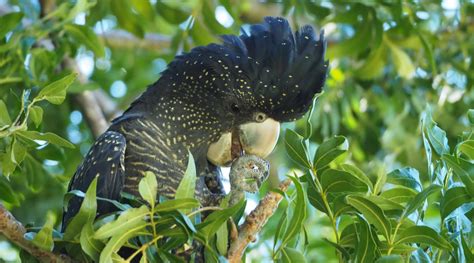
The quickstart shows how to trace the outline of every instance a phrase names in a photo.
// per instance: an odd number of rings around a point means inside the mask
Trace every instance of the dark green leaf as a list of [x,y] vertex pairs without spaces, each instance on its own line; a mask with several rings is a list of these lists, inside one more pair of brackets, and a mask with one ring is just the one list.
[[222,210],[218,210],[210,214],[205,220],[205,221],[197,226],[199,228],[198,233],[204,240],[208,240],[218,231],[222,224],[224,224],[231,217],[235,214],[240,211],[240,210],[246,203],[243,198],[240,202],[231,207]]
[[306,205],[305,194],[302,186],[298,179],[295,177],[290,176],[290,178],[293,182],[295,186],[296,190],[295,207],[293,211],[293,214],[290,220],[291,224],[288,224],[288,227],[283,235],[281,239],[281,247],[285,247],[286,244],[301,231],[302,225],[306,217]]
[[452,248],[448,241],[439,235],[436,231],[429,227],[425,226],[412,226],[399,233],[395,241],[395,244],[408,243],[421,243],[434,246],[443,249],[451,250]]
[[325,170],[321,176],[321,184],[323,189],[326,194],[344,193],[363,192],[367,192],[368,187],[365,182],[361,181],[350,173],[343,171],[332,169]]
[[[474,193],[474,164],[467,161],[461,158],[456,158],[452,156],[448,155],[443,155],[442,158],[448,165],[461,180],[465,185],[468,190],[469,193]],[[474,196],[474,194],[471,195]]]
[[406,203],[411,200],[417,195],[416,191],[410,188],[402,187],[395,187],[384,191],[379,195],[382,197],[393,202],[400,203],[398,204],[405,203]]
[[317,209],[322,212],[327,213],[327,210],[325,206],[320,192],[319,192],[314,188],[312,188],[308,187],[308,199],[311,205]]
[[416,195],[414,199],[409,202],[406,207],[404,213],[404,215],[408,216],[421,206],[427,199],[431,194],[436,193],[440,191],[441,187],[437,185],[431,185],[425,189],[421,192]]
[[0,39],[3,39],[8,32],[9,32],[19,25],[21,20],[23,17],[23,13],[17,12],[12,12],[14,13],[9,13],[1,16],[0,19],[0,25],[2,25],[0,28]]
[[12,121],[11,120],[8,111],[7,107],[3,100],[0,100],[0,130],[1,130],[6,126],[10,125]]
[[391,226],[390,222],[385,215],[382,209],[376,205],[376,204],[369,200],[364,197],[358,196],[346,196],[347,203],[351,205],[364,215],[365,219],[371,224],[375,226],[379,232],[387,238],[389,238],[391,234]]
[[285,134],[284,141],[287,153],[292,160],[298,164],[299,164],[309,169],[311,168],[311,164],[308,160],[307,150],[304,143],[303,142],[303,137],[294,131],[287,129]]
[[167,4],[163,3],[163,1],[157,1],[156,5],[156,9],[159,15],[163,17],[166,21],[172,24],[179,24],[183,22],[188,18],[190,14],[179,9],[171,6]]
[[[98,262],[100,254],[104,247],[104,244],[98,240],[97,240],[93,237],[94,235],[94,231],[93,227],[92,222],[87,222],[84,226],[81,231],[80,238],[80,242],[82,250],[96,262]],[[92,220],[93,222],[93,217]]]
[[369,189],[373,189],[373,185],[372,183],[365,173],[357,167],[353,165],[349,164],[340,164],[339,167],[342,170],[350,173],[361,181],[365,183],[369,188]]
[[124,29],[130,32],[139,38],[143,38],[145,33],[142,26],[141,17],[137,14],[132,11],[131,3],[127,0],[113,0],[110,7],[112,12],[116,17],[120,26]]
[[394,170],[387,175],[387,182],[390,183],[407,187],[420,191],[422,190],[422,187],[419,180],[419,174],[417,170],[413,168],[409,167]]
[[461,142],[458,146],[458,150],[467,156],[469,159],[474,160],[474,140],[468,140]]
[[400,205],[400,204],[390,200],[384,198],[380,196],[367,196],[366,198],[374,203],[378,206],[383,210],[385,211],[388,210],[403,210],[404,208],[404,206]]
[[355,254],[355,262],[374,262],[377,255],[377,245],[375,241],[371,232],[371,229],[368,223],[364,219],[360,219],[361,223],[357,226],[357,242]]
[[445,218],[452,212],[457,208],[464,204],[471,203],[469,202],[474,202],[474,197],[470,196],[468,190],[464,187],[455,187],[448,189],[442,198],[441,201],[440,205],[441,215],[443,219]]
[[336,136],[332,138],[323,142],[318,148],[315,154],[313,162],[315,167],[319,171],[325,167],[336,158],[348,150],[348,143],[345,137],[341,136]]

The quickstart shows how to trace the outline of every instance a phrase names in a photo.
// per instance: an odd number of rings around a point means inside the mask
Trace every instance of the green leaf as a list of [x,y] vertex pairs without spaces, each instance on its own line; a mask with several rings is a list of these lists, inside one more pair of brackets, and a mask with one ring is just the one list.
[[[145,216],[149,214],[149,209],[144,205],[138,208],[132,208],[120,214],[120,216],[114,221],[108,223],[100,227],[94,234],[94,238],[99,239],[104,239],[110,237],[115,237],[127,233],[138,228],[142,228],[146,226]],[[106,245],[109,246],[109,244]]]
[[355,254],[355,262],[373,262],[377,255],[377,245],[374,239],[374,236],[368,223],[364,219],[360,218],[361,223],[357,225],[357,242]]
[[190,198],[194,198],[196,185],[197,176],[196,175],[196,168],[194,159],[191,153],[192,152],[189,152],[188,157],[188,162],[186,171],[176,191],[175,198],[176,199]]
[[383,210],[374,203],[364,197],[351,195],[346,197],[347,203],[356,208],[360,212],[364,215],[365,219],[371,224],[375,226],[381,233],[383,235],[389,240],[391,233],[391,226],[390,222],[387,218],[383,212]]
[[72,8],[68,14],[68,20],[71,20],[75,18],[78,14],[86,11],[92,7],[96,4],[96,0],[90,0],[92,1],[86,0],[77,0],[73,8]]
[[156,205],[154,211],[155,212],[164,212],[176,210],[185,210],[194,208],[199,207],[200,203],[196,200],[191,198],[183,198],[185,199],[181,199],[167,200],[163,202]]
[[[19,198],[22,195],[13,190],[11,186],[10,181],[4,176],[0,176],[0,200],[11,204],[15,206],[19,206],[20,205]],[[0,160],[2,158],[1,154],[0,156]]]
[[37,101],[46,100],[53,104],[61,104],[64,100],[66,95],[66,91],[69,86],[73,83],[77,76],[77,73],[72,73],[64,77],[49,84],[41,90],[34,100]]
[[316,188],[310,187],[308,187],[308,199],[311,205],[318,210],[322,212],[327,214],[328,212],[324,204],[321,193],[316,190]]
[[390,200],[384,198],[380,196],[367,196],[366,198],[371,201],[385,211],[388,210],[403,210],[404,208],[404,206],[400,205],[400,204]]
[[280,247],[283,247],[300,232],[304,221],[306,217],[306,205],[305,194],[302,186],[298,179],[295,177],[290,176],[289,178],[293,181],[296,189],[296,197],[294,201],[294,207],[293,214],[290,220],[291,224],[288,224],[288,227],[283,235],[282,235]]
[[474,196],[474,164],[467,161],[461,158],[457,158],[453,156],[447,155],[443,155],[442,158],[447,164],[461,180],[465,185],[468,190],[469,193],[472,193],[472,196]]
[[449,154],[449,147],[448,142],[445,131],[438,127],[431,117],[431,112],[428,108],[422,115],[422,130],[428,140],[433,147],[436,153],[440,156],[444,154]]
[[68,24],[64,26],[64,30],[73,37],[75,41],[84,45],[89,49],[93,51],[96,57],[105,57],[105,50],[102,44],[96,34],[91,27],[82,25],[72,24]]
[[0,19],[0,25],[2,25],[0,28],[0,40],[4,38],[6,34],[12,30],[19,25],[20,25],[20,22],[23,17],[23,13],[17,12],[12,12],[14,13],[9,13],[1,16]]
[[336,136],[332,138],[323,142],[318,148],[315,154],[313,162],[315,167],[318,171],[324,168],[337,157],[342,154],[348,150],[348,143],[346,138],[342,136]]
[[227,224],[222,224],[216,233],[216,246],[218,251],[220,255],[225,255],[227,254],[229,238],[229,233]]
[[372,183],[365,173],[357,167],[353,165],[349,164],[340,164],[338,167],[342,170],[350,173],[361,181],[365,183],[369,188],[369,189],[373,189],[373,185]]
[[304,143],[303,142],[303,137],[294,131],[289,129],[287,129],[285,134],[284,141],[287,153],[292,160],[298,164],[299,164],[309,169],[311,168],[311,164],[308,160],[307,150]]
[[403,257],[399,255],[386,255],[379,258],[374,262],[378,263],[404,263]]
[[139,14],[143,15],[146,19],[151,20],[155,17],[155,13],[153,7],[150,2],[151,1],[141,0],[132,0],[131,3],[133,7]]
[[17,131],[15,134],[24,138],[31,140],[41,140],[60,146],[68,148],[75,148],[75,146],[66,140],[55,134],[47,132],[48,133],[42,133],[35,131]]
[[305,257],[302,252],[293,248],[289,247],[284,247],[281,251],[281,262],[286,263],[303,263],[307,262]]
[[112,258],[115,257],[119,257],[117,254],[118,250],[131,238],[136,236],[141,233],[143,229],[146,225],[145,221],[142,220],[137,224],[130,225],[126,224],[126,228],[119,230],[119,233],[114,235],[107,243],[100,255],[99,262],[109,263],[116,262],[121,262],[124,261],[120,258]]
[[17,165],[18,165],[23,161],[25,157],[27,152],[26,148],[15,136],[13,139],[11,147],[11,161]]
[[126,30],[138,37],[143,38],[145,33],[143,27],[143,22],[140,20],[143,18],[136,13],[132,11],[133,9],[130,2],[127,0],[112,0],[110,6],[112,13],[116,16],[119,26]]
[[448,189],[444,195],[441,199],[440,207],[442,219],[446,218],[449,214],[462,205],[467,203],[474,202],[474,197],[470,196],[468,191],[467,188],[463,187],[453,187],[449,189]]
[[361,79],[366,80],[374,79],[382,74],[384,69],[387,62],[385,58],[387,53],[387,49],[385,44],[381,44],[375,51],[371,52],[367,58],[362,66],[356,70],[354,76]]
[[12,122],[9,115],[7,106],[6,105],[3,100],[0,100],[0,130],[2,130],[5,126],[9,126],[11,123]]
[[429,227],[425,226],[412,226],[399,233],[395,241],[395,244],[406,243],[421,243],[437,247],[438,248],[450,250],[453,249],[449,242],[439,235],[436,231]]
[[467,117],[468,117],[470,123],[474,125],[474,109],[469,109],[467,113]]
[[431,194],[435,193],[440,191],[441,187],[437,185],[431,185],[425,189],[421,192],[416,195],[413,200],[409,201],[407,205],[404,212],[404,215],[408,216],[421,206],[427,199]]
[[[367,44],[370,39],[372,32],[372,23],[369,21],[364,21],[358,25],[355,29],[356,30],[355,34],[352,38],[345,40],[341,41],[337,44],[328,49],[328,55],[329,59],[337,58],[357,54],[365,50],[368,46]],[[367,20],[366,15],[363,20]]]
[[172,24],[179,24],[184,22],[191,15],[187,13],[178,8],[172,7],[169,5],[162,2],[164,1],[157,1],[156,5],[156,9],[160,16],[162,17],[168,22]]
[[50,212],[47,213],[46,221],[42,229],[37,233],[32,241],[35,245],[44,250],[48,251],[52,251],[54,246],[53,235],[53,229],[56,219],[54,213]]
[[198,230],[198,235],[205,240],[208,240],[218,231],[222,224],[226,223],[229,218],[230,218],[240,211],[242,207],[244,207],[246,203],[244,199],[243,199],[233,206],[222,210],[215,211],[208,216],[205,221],[197,226]]
[[70,240],[70,241],[74,240],[79,233],[81,233],[82,229],[86,224],[91,222],[95,219],[97,210],[96,191],[98,178],[96,176],[93,180],[89,186],[82,203],[80,208],[78,212],[71,220],[68,224],[64,234],[64,240]]
[[414,190],[410,188],[402,187],[395,187],[384,191],[379,195],[382,197],[386,199],[400,204],[402,203],[406,203],[413,199],[417,194],[418,193]]
[[156,177],[154,173],[149,171],[147,171],[146,173],[145,171],[145,176],[140,180],[139,185],[139,192],[142,198],[149,203],[152,208],[154,209],[157,196],[158,187]]
[[344,193],[363,192],[367,192],[368,188],[365,182],[361,181],[350,173],[343,171],[332,169],[325,170],[321,176],[321,184],[323,189],[325,193],[329,194]]
[[407,187],[420,191],[422,190],[422,187],[419,180],[419,174],[417,170],[413,168],[409,167],[404,167],[406,168],[398,169],[394,170],[388,174],[387,175],[387,182],[390,183]]
[[461,142],[458,146],[458,150],[467,156],[469,159],[474,160],[474,140],[468,140]]
[[394,44],[388,41],[385,42],[389,43],[388,46],[390,48],[393,61],[394,64],[397,71],[400,76],[406,79],[410,79],[414,76],[415,70],[415,66],[414,66],[412,61],[406,52],[405,52],[400,48]]
[[94,262],[98,262],[100,254],[104,247],[104,245],[101,241],[97,240],[93,237],[94,235],[93,222],[87,222],[84,226],[81,231],[80,238],[80,242],[82,250],[89,256],[93,259]]
[[31,119],[37,128],[41,123],[43,118],[43,110],[41,107],[37,106],[33,106],[30,108],[29,115]]

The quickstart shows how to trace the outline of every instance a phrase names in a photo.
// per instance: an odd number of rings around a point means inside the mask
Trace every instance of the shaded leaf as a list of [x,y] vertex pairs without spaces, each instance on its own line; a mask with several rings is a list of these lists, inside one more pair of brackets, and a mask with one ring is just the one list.
[[349,164],[340,164],[339,167],[342,170],[350,173],[361,181],[365,183],[369,188],[369,189],[373,189],[373,185],[372,183],[365,173],[357,167],[353,165]]
[[417,170],[413,168],[409,167],[404,167],[406,168],[397,169],[387,174],[387,182],[390,183],[407,187],[420,191],[422,190],[422,187],[419,178],[419,174]]
[[81,231],[80,238],[80,242],[82,250],[96,262],[100,261],[99,260],[100,253],[103,249],[104,248],[104,244],[98,240],[97,240],[93,237],[94,235],[94,231],[93,227],[92,222],[87,222],[84,226]]
[[311,165],[309,161],[308,162],[307,150],[303,142],[303,137],[294,131],[289,129],[287,129],[285,134],[284,141],[287,153],[292,160],[298,164],[302,165],[302,166],[310,169]]
[[360,219],[361,223],[357,225],[357,242],[355,254],[355,262],[374,262],[377,255],[377,245],[375,241],[371,232],[371,229],[368,223],[364,219]]
[[421,192],[416,195],[413,200],[410,201],[406,206],[404,213],[404,215],[408,216],[421,206],[427,199],[431,194],[436,193],[440,191],[441,187],[437,185],[430,185],[430,186],[426,188]]
[[438,127],[431,117],[431,112],[428,108],[422,115],[422,130],[428,140],[433,147],[436,153],[441,156],[449,153],[449,147],[448,142],[445,131]]
[[323,142],[318,148],[315,154],[313,162],[317,170],[321,170],[325,167],[336,158],[348,150],[348,143],[345,137],[341,136],[336,136],[332,138]]
[[391,234],[391,226],[390,222],[384,214],[382,209],[375,204],[371,201],[363,197],[359,196],[355,196],[351,195],[346,197],[347,203],[351,205],[364,215],[365,219],[371,224],[375,226],[381,233],[383,235],[387,238],[389,238]]
[[[456,158],[452,156],[448,155],[443,155],[442,158],[447,164],[461,180],[465,185],[468,190],[469,193],[474,193],[474,164],[467,161],[461,158]],[[474,196],[474,194],[471,195]]]
[[342,193],[363,192],[367,192],[368,187],[365,183],[354,176],[350,173],[343,171],[332,169],[326,169],[321,176],[321,184],[324,192],[329,194]]
[[69,24],[64,26],[65,31],[71,35],[74,39],[76,41],[85,45],[88,49],[92,50],[97,57],[105,57],[105,50],[102,44],[93,29],[88,26],[73,24]]
[[446,218],[449,214],[462,205],[467,203],[474,202],[474,197],[470,196],[468,190],[464,187],[455,187],[448,189],[444,195],[441,199],[440,207],[442,219]]
[[407,79],[411,79],[413,76],[415,72],[415,67],[411,59],[406,52],[394,44],[390,43],[388,46],[390,49],[393,61],[394,64],[397,71],[400,76]]
[[458,150],[467,156],[469,159],[474,160],[474,140],[468,140],[461,142],[458,146]]
[[404,263],[403,257],[399,255],[386,255],[379,258],[374,262],[378,263]]
[[76,148],[73,144],[57,135],[56,134],[47,132],[48,133],[42,133],[35,131],[19,131],[14,134],[30,140],[42,140],[60,146],[68,148]]
[[212,213],[206,218],[204,222],[198,225],[198,233],[204,240],[208,240],[218,231],[222,224],[224,224],[228,219],[241,210],[241,209],[246,203],[244,199],[243,199],[233,206],[222,210],[218,210]]
[[410,188],[402,187],[395,187],[384,191],[379,195],[382,197],[386,199],[400,204],[402,203],[406,203],[411,200],[417,195],[416,191]]
[[3,100],[0,100],[0,130],[4,128],[3,127],[10,125],[12,121],[11,120],[8,111],[7,107]]
[[179,24],[183,22],[191,15],[177,8],[171,6],[167,4],[163,3],[163,1],[157,1],[156,5],[156,9],[159,15],[165,19],[168,22],[172,24]]
[[21,20],[23,17],[23,13],[17,12],[14,12],[6,14],[0,16],[0,25],[2,25],[0,28],[0,39],[4,38],[6,34],[12,30],[19,25]]
[[289,177],[293,182],[296,189],[296,197],[294,202],[295,206],[294,211],[293,209],[293,214],[290,220],[291,224],[288,224],[288,227],[285,232],[282,236],[281,241],[281,247],[285,247],[285,246],[295,235],[301,231],[302,225],[306,216],[306,203],[305,196],[302,185],[296,177]]

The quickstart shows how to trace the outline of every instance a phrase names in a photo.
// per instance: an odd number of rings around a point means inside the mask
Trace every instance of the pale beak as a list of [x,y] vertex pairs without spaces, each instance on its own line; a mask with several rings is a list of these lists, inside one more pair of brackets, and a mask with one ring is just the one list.
[[[242,125],[238,128],[238,134],[242,153],[255,155],[261,158],[265,158],[272,152],[276,145],[279,135],[280,127],[280,123],[268,117],[264,122],[259,123],[255,122],[249,123]],[[220,166],[229,166],[235,157],[232,153],[233,149],[232,138],[232,133],[229,132],[222,135],[217,142],[211,144],[208,150],[207,155],[208,160],[215,165]]]

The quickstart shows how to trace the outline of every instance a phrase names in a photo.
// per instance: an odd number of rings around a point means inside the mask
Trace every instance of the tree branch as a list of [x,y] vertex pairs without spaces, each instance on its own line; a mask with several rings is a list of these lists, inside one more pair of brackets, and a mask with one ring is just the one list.
[[[238,236],[231,243],[228,253],[228,259],[230,263],[237,263],[241,262],[242,257],[246,248],[250,242],[252,242],[256,239],[256,235],[260,232],[262,228],[273,214],[279,203],[283,197],[281,194],[274,192],[269,192],[260,202],[258,206],[247,216],[244,223],[240,226]],[[292,181],[289,178],[281,182],[278,189],[281,191],[286,191]]]
[[38,247],[24,237],[26,230],[22,224],[16,220],[12,214],[0,203],[0,234],[4,235],[7,239],[20,247],[42,262],[75,262],[67,256],[62,254],[58,255],[49,251],[44,250]]

